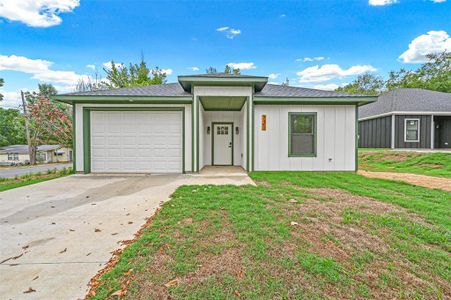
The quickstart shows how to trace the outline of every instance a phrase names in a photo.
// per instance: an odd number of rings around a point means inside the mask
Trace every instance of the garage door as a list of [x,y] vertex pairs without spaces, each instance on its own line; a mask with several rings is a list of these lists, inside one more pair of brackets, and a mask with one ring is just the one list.
[[91,111],[91,171],[107,173],[182,173],[182,112],[176,111],[172,112],[156,111]]

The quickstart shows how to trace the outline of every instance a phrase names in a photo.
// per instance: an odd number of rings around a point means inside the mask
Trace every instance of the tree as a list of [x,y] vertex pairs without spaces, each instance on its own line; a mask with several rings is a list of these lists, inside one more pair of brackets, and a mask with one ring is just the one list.
[[354,81],[342,87],[337,88],[336,91],[341,92],[352,94],[374,95],[378,95],[380,93],[384,90],[384,80],[379,76],[373,75],[368,73],[364,74],[358,76]]
[[[232,74],[235,75],[239,75],[241,74],[241,70],[238,68],[233,68],[229,65],[225,65],[224,72],[222,73],[230,75]],[[216,68],[210,66],[210,67],[207,68],[206,71],[207,74],[217,74],[219,73]]]
[[0,146],[4,146],[18,144],[26,144],[25,130],[24,117],[18,109],[6,109],[0,108]]
[[216,68],[215,68],[211,66],[207,68],[206,71],[207,74],[216,74],[218,73]]
[[53,102],[49,99],[43,96],[39,96],[33,101],[27,103],[27,114],[25,117],[28,119],[30,132],[30,142],[31,146],[30,163],[35,165],[36,161],[36,154],[37,146],[41,144],[57,144],[68,147],[72,147],[72,121],[67,112],[61,109]]
[[89,76],[86,80],[82,79],[79,80],[75,88],[76,93],[77,92],[83,92],[92,91],[103,90],[108,89],[108,84],[105,82],[98,79],[99,77],[97,73],[96,72],[94,79],[92,80]]
[[143,57],[140,63],[130,63],[128,69],[125,65],[118,66],[111,60],[111,68],[103,68],[107,75],[106,77],[108,81],[107,85],[111,88],[121,88],[133,86],[143,86],[161,84],[166,82],[166,74],[164,71],[157,67],[153,69],[149,69],[146,63]]
[[[4,83],[4,79],[2,78],[0,78],[0,88],[3,87]],[[3,100],[3,96],[0,92],[0,101]]]

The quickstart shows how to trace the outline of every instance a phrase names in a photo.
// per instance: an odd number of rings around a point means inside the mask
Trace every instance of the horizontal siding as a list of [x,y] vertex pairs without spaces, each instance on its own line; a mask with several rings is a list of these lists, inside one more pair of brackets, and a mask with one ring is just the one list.
[[[397,115],[395,118],[395,125],[396,123],[395,132],[396,132],[395,137],[395,148],[430,148],[431,144],[431,116],[419,115]],[[411,118],[420,120],[420,137],[419,142],[404,142],[404,133],[405,119],[409,119]]]
[[[293,170],[316,171],[351,171],[355,170],[355,129],[355,105],[255,105],[255,150],[254,154],[255,164],[255,170],[261,171],[266,170]],[[316,157],[288,157],[288,114],[291,112],[317,112],[317,153]],[[261,115],[266,114],[266,131],[262,131],[261,124]]]
[[359,123],[359,147],[364,148],[391,148],[391,116],[377,118],[361,121]]

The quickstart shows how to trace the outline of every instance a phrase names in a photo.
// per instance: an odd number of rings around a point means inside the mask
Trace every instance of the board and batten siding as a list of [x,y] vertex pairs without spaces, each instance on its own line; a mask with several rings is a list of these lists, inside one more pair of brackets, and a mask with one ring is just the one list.
[[359,147],[364,148],[391,148],[391,127],[392,117],[390,116],[383,117],[365,120],[359,122]]
[[[298,170],[303,171],[354,171],[356,167],[356,149],[355,145],[356,115],[356,105],[255,105],[255,150],[254,155],[256,171]],[[289,157],[288,153],[289,125],[289,112],[317,113],[316,146],[317,152],[315,157]],[[266,131],[262,131],[261,125],[262,115],[266,115]]]
[[[395,148],[430,148],[431,144],[431,116],[425,115],[395,115]],[[419,142],[405,142],[404,129],[405,123],[405,119],[420,119]]]

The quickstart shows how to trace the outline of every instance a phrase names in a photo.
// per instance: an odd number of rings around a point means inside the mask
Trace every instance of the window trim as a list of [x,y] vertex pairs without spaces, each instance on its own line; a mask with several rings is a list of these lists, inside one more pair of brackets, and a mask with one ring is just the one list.
[[19,153],[15,153],[11,152],[12,153],[7,153],[8,155],[8,161],[19,161]]
[[[289,112],[288,115],[288,157],[317,157],[317,112]],[[291,146],[292,129],[291,126],[291,119],[293,115],[306,115],[313,116],[313,146],[314,150],[313,153],[298,154],[292,153]]]
[[[407,143],[416,143],[420,142],[420,119],[418,118],[405,118],[404,121],[404,142]],[[410,121],[417,121],[417,139],[415,140],[408,140],[407,137],[407,122]]]

